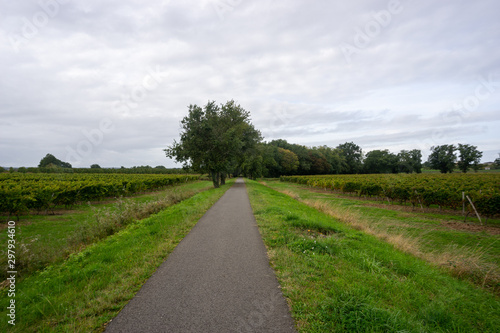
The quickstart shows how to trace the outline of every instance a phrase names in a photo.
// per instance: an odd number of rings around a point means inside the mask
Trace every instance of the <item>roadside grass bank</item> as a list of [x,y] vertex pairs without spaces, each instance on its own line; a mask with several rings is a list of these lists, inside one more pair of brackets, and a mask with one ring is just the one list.
[[247,187],[252,207],[272,265],[291,308],[299,332],[443,332],[489,332],[497,330],[500,325],[500,302],[496,296],[469,283],[455,278],[420,259],[398,250],[392,245],[364,232],[357,230],[341,221],[259,183],[247,180]]
[[[78,332],[103,331],[105,323],[114,318],[124,305],[129,301],[209,208],[221,197],[234,181],[230,180],[228,184],[218,189],[210,189],[199,193],[150,217],[130,224],[117,233],[87,247],[83,251],[71,255],[64,262],[55,264],[35,273],[16,284],[16,326],[7,325],[7,316],[1,320],[0,331],[25,332]],[[0,306],[5,309],[9,301],[5,288],[0,294]]]
[[393,245],[400,250],[420,258],[441,268],[453,276],[469,281],[497,295],[500,295],[500,228],[496,226],[480,226],[476,224],[468,224],[457,221],[455,215],[423,213],[417,210],[413,211],[405,210],[398,206],[374,206],[373,202],[360,199],[353,199],[338,195],[330,191],[324,191],[286,182],[266,181],[266,185],[314,208],[325,213],[358,230],[365,232]]
[[[42,269],[48,265],[64,260],[72,253],[78,252],[86,246],[115,233],[134,221],[142,219],[163,209],[179,202],[211,187],[211,182],[197,181],[184,184],[172,186],[160,191],[138,196],[109,200],[105,203],[75,206],[71,211],[60,210],[58,215],[36,215],[24,217],[20,222],[16,222],[17,262],[16,268],[19,280],[38,270]],[[0,232],[0,244],[7,244],[6,222]],[[7,256],[1,248],[0,267],[4,268],[7,264]],[[6,278],[7,269],[1,269],[0,278],[3,282]]]

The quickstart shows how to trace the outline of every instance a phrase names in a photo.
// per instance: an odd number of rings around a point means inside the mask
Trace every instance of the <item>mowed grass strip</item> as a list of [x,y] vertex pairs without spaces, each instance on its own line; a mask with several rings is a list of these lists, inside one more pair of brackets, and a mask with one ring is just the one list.
[[268,254],[300,332],[495,332],[500,326],[500,303],[497,297],[465,281],[456,279],[421,259],[398,250],[392,245],[364,232],[355,229],[326,214],[295,200],[289,196],[252,181],[246,181],[253,210],[261,233],[268,250]]
[[[129,225],[123,230],[71,256],[65,262],[47,267],[44,271],[33,274],[16,285],[16,326],[7,325],[8,316],[2,315],[0,331],[23,332],[80,332],[103,331],[105,323],[113,318],[134,295],[202,216],[225,192],[234,181],[230,180],[228,184],[218,189],[207,190],[147,218]],[[9,301],[6,290],[1,293],[0,306],[5,310]]]
[[425,260],[443,269],[458,278],[467,280],[500,296],[500,237],[498,224],[487,226],[469,223],[457,222],[457,215],[428,213],[403,208],[399,206],[386,205],[374,206],[374,202],[356,198],[350,198],[333,193],[286,182],[267,181],[266,185],[329,215],[356,229],[375,236],[380,239],[393,245],[400,250]]

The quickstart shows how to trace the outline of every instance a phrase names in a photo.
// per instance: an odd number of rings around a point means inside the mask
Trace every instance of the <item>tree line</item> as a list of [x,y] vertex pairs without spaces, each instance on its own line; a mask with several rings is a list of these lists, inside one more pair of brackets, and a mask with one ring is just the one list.
[[[420,149],[402,150],[398,153],[393,153],[388,150],[373,150],[364,154],[360,146],[352,142],[343,143],[333,148],[327,146],[309,147],[288,142],[282,139],[264,142],[261,134],[250,122],[250,113],[232,100],[218,106],[214,101],[210,101],[204,106],[192,105],[188,106],[188,115],[181,120],[180,141],[164,149],[167,156],[183,163],[183,168],[166,169],[162,166],[153,167],[143,166],[128,168],[102,168],[95,163],[89,168],[72,168],[71,164],[60,160],[48,153],[40,162],[37,168],[19,168],[10,172],[77,173],[181,173],[189,172],[208,173],[211,177],[215,188],[224,183],[229,174],[237,175],[242,174],[250,178],[267,177],[278,177],[282,175],[358,174],[409,173],[421,173],[424,167],[436,169],[443,173],[452,172],[456,167],[464,173],[471,169],[478,170],[482,153],[474,146],[467,144],[432,146],[428,160],[422,165],[422,153]],[[493,168],[500,168],[500,157],[494,163]]]
[[[260,131],[254,128],[250,120],[250,113],[233,100],[219,105],[210,100],[205,106],[192,105],[188,106],[188,115],[181,120],[180,142],[175,142],[165,150],[166,156],[174,159],[196,172],[208,173],[211,177],[215,188],[224,183],[228,174],[243,174],[251,178],[263,177],[277,177],[283,175],[295,175],[381,173],[421,173],[423,167],[421,149],[403,150],[396,154],[387,150],[374,150],[364,154],[361,147],[352,142],[343,143],[334,148],[326,146],[310,147],[288,142],[282,139],[264,142]],[[433,146],[427,163],[428,167],[439,170],[443,173],[450,172],[457,166],[463,173],[472,168],[477,170],[482,156],[475,146],[463,144],[451,145]]]
[[364,155],[361,147],[352,142],[343,143],[334,148],[326,146],[312,147],[289,143],[285,140],[280,139],[257,144],[262,158],[262,163],[245,163],[242,167],[243,172],[251,176],[277,177],[281,175],[302,175],[335,174],[383,173],[415,172],[420,173],[422,169],[420,150],[403,150],[396,155],[386,150],[374,150]]
[[[40,160],[38,167],[3,168],[9,172],[28,173],[57,173],[78,174],[82,173],[105,174],[154,174],[185,174],[191,172],[191,170],[187,170],[183,168],[167,168],[164,166],[160,165],[153,167],[148,165],[144,166],[135,166],[127,168],[123,166],[119,168],[104,168],[97,164],[90,165],[90,168],[74,168],[70,163],[62,161],[49,152],[47,155]],[[2,171],[0,167],[0,172]]]

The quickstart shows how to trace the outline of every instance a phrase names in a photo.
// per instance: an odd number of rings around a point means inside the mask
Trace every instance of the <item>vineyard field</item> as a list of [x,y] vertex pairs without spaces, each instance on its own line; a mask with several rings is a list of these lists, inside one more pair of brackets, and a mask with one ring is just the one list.
[[199,179],[199,175],[131,174],[38,174],[4,173],[0,175],[0,212],[18,216],[22,213],[32,211],[40,212],[49,210],[62,205],[69,207],[77,203],[100,200],[104,198],[132,195],[136,193],[160,189],[166,186]]
[[492,217],[500,214],[500,174],[496,173],[489,174],[382,174],[360,175],[333,175],[311,176],[281,176],[280,181],[292,182],[335,191],[348,194],[354,194],[360,196],[378,198],[402,204],[409,203],[414,206],[429,207],[433,205],[454,210],[462,209],[464,202],[467,209],[472,212],[473,208],[465,197],[469,197],[477,210],[483,216]]

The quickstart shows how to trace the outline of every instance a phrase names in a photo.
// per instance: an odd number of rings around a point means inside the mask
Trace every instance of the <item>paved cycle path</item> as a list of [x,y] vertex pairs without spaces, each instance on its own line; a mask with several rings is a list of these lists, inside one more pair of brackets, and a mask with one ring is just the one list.
[[276,278],[267,258],[266,250],[257,227],[243,180],[239,179],[205,214],[136,295],[108,325],[106,332],[295,332],[294,324]]

